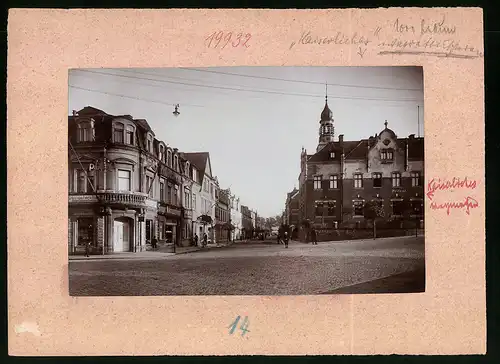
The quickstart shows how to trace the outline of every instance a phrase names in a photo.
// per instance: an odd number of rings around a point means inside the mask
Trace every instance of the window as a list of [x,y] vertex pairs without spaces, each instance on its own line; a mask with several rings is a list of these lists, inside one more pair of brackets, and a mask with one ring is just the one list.
[[420,186],[420,173],[418,172],[411,172],[412,187],[415,187]]
[[124,143],[124,124],[120,123],[115,123],[113,129],[113,142],[116,143]]
[[195,168],[193,168],[192,171],[192,178],[194,182],[197,182],[197,172]]
[[159,195],[160,201],[164,201],[164,192],[165,194],[164,187],[164,182],[162,181],[160,181],[160,197]]
[[176,184],[174,187],[174,192],[173,203],[174,205],[178,205],[179,203],[179,188]]
[[214,185],[212,184],[210,184],[210,193],[212,196],[213,198],[214,196]]
[[159,147],[159,152],[158,157],[160,161],[164,161],[164,147],[165,146],[161,145]]
[[146,192],[148,193],[149,197],[153,198],[154,194],[153,182],[154,180],[152,177],[148,176],[146,176]]
[[382,174],[380,173],[374,173],[373,176],[373,187],[377,188],[381,188],[382,186]]
[[169,184],[167,186],[167,203],[171,204],[172,202],[172,186],[173,185]]
[[314,176],[313,185],[314,183],[314,189],[317,189],[315,190],[321,189],[322,180],[322,176]]
[[402,200],[396,200],[392,201],[392,210],[393,215],[398,216],[399,216],[403,215],[404,209],[404,205]]
[[192,206],[190,206],[194,209],[196,209],[197,203],[197,199],[196,194],[193,193],[192,196]]
[[364,214],[363,215],[364,202],[362,201],[355,201],[353,202],[354,214],[356,216],[363,216]]
[[186,162],[185,165],[185,175],[189,177],[191,175],[190,170],[190,166],[189,162]]
[[329,202],[328,203],[328,216],[335,216],[335,202],[331,201]]
[[177,172],[179,167],[178,162],[178,156],[176,155],[174,155],[174,165],[173,167]]
[[355,174],[354,177],[354,188],[363,188],[363,175],[361,174]]
[[315,207],[315,216],[323,216],[324,208],[324,206],[322,202],[316,202]]
[[95,130],[94,130],[92,122],[80,122],[78,125],[77,136],[77,140],[79,143],[82,142],[89,142],[94,140],[95,136]]
[[334,159],[335,157],[335,152],[330,152],[330,159]]
[[203,183],[204,185],[204,190],[205,192],[209,192],[208,180],[207,182],[206,178]]
[[130,191],[131,189],[131,172],[126,170],[118,170],[118,190],[121,191]]
[[401,185],[401,174],[398,172],[394,172],[392,175],[392,186],[395,187],[400,187]]
[[329,178],[329,188],[332,189],[337,189],[338,187],[338,176],[336,175],[331,175]]
[[166,162],[168,167],[172,167],[172,154],[170,150],[167,150],[167,160]]
[[135,144],[134,141],[135,140],[134,136],[135,130],[133,126],[127,125],[126,130],[126,136],[125,143],[128,144],[133,145]]
[[419,200],[415,200],[411,202],[412,210],[412,214],[415,215],[422,215],[423,205],[423,201]]
[[96,188],[95,182],[95,178],[93,174],[92,173],[88,173],[87,176],[87,181],[86,192],[89,193],[95,192],[94,189],[95,188]]
[[86,182],[86,178],[85,171],[81,170],[77,170],[77,191],[75,192],[84,193],[85,193]]
[[389,161],[393,160],[393,151],[390,149],[384,149],[382,150],[380,155],[382,160],[385,161]]
[[187,208],[190,208],[189,204],[190,202],[189,190],[185,190],[184,193],[184,202],[185,206],[183,207]]

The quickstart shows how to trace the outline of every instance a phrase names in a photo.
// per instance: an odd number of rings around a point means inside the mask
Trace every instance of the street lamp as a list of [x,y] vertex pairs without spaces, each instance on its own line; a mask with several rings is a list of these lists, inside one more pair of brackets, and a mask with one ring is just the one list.
[[174,109],[173,114],[176,118],[180,113],[179,110],[178,112],[179,104],[175,104],[174,106],[175,110]]

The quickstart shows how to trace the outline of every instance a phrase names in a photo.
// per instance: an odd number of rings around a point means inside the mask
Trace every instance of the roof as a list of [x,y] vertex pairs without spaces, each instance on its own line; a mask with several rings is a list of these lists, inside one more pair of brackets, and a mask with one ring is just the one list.
[[[345,160],[356,160],[367,158],[368,146],[373,142],[369,139],[365,139],[358,141],[344,141],[343,144]],[[312,155],[308,156],[308,162],[327,162],[336,161],[340,162],[340,157],[342,149],[340,146],[340,142],[330,142],[323,147],[320,151]],[[419,160],[423,160],[424,154],[424,137],[420,138],[403,138],[397,139],[397,145],[404,150],[406,143],[408,143],[408,159]],[[330,152],[335,152],[334,159],[330,158]]]
[[90,106],[87,106],[82,109],[76,112],[81,116],[88,115],[108,115],[108,114],[101,110]]
[[323,121],[328,121],[332,120],[332,112],[329,107],[326,99],[325,101],[325,105],[323,110],[321,114],[321,117],[320,122]]
[[209,153],[207,152],[194,152],[190,153],[182,153],[181,156],[185,159],[189,161],[191,165],[195,167],[198,171],[199,181],[203,181],[203,176],[204,178],[206,168],[209,158]]

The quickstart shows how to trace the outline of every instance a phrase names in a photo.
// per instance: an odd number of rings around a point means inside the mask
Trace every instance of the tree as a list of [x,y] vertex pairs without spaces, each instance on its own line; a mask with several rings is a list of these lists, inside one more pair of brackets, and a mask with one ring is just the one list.
[[365,203],[364,208],[363,210],[365,219],[369,220],[373,222],[373,234],[374,240],[376,237],[376,225],[377,219],[384,218],[385,214],[382,203],[379,201],[369,201]]

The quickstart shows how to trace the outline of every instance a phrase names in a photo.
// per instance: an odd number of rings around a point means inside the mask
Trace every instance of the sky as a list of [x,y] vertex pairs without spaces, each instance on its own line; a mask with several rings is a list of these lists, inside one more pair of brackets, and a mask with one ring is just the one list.
[[[209,152],[213,174],[217,176],[221,188],[228,188],[240,198],[241,204],[247,205],[263,217],[275,216],[284,210],[286,194],[297,187],[300,170],[300,157],[302,146],[311,155],[317,147],[320,115],[324,107],[326,87],[328,91],[328,103],[333,115],[336,141],[339,134],[344,134],[344,140],[359,140],[379,133],[384,127],[384,121],[400,138],[412,134],[423,136],[423,70],[417,67],[219,67],[215,68],[111,69],[87,69],[69,70],[69,114],[90,105],[112,115],[131,115],[137,119],[146,119],[159,140],[184,152]],[[180,116],[173,116],[174,104],[179,104]]]

